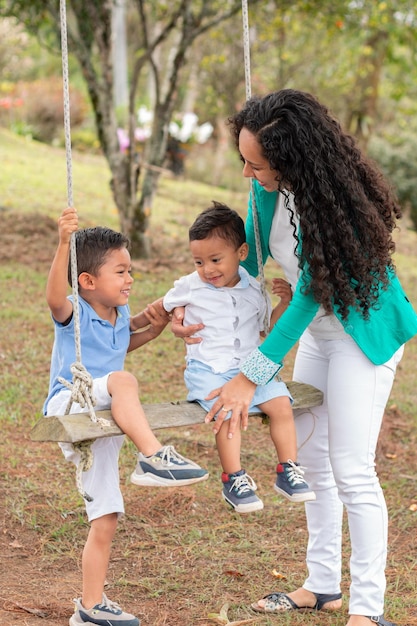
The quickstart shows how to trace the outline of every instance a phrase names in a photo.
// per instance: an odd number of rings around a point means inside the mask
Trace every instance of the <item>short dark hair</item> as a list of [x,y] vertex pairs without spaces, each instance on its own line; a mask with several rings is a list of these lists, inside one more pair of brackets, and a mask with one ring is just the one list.
[[[96,276],[101,266],[105,263],[108,253],[113,250],[117,250],[123,248],[129,248],[130,242],[127,236],[121,233],[105,227],[97,227],[81,229],[75,232],[75,237],[77,265],[77,276],[79,277],[81,273],[86,272]],[[68,276],[69,284],[72,285],[71,266],[71,258],[68,268]]]
[[189,241],[200,240],[216,236],[221,238],[233,245],[237,249],[246,242],[246,237],[245,228],[243,220],[238,213],[224,204],[213,200],[213,206],[209,207],[201,212],[197,217],[189,230]]

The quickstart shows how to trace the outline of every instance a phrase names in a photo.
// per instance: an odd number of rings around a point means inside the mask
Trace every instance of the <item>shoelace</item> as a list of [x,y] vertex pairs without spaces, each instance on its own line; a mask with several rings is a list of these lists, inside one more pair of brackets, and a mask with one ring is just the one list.
[[246,492],[251,491],[255,491],[257,488],[256,484],[250,476],[246,474],[240,475],[242,476],[237,476],[232,480],[232,484],[229,490],[229,494],[234,489],[240,495]]
[[103,608],[107,609],[113,613],[116,614],[120,613],[122,610],[121,608],[116,602],[109,600],[105,594],[103,594],[103,601],[98,606],[99,609]]
[[286,474],[289,481],[294,486],[305,482],[304,479],[304,472],[302,467],[296,464],[292,461],[288,459],[288,465],[291,466],[286,468]]
[[178,453],[172,445],[166,445],[162,450],[160,457],[162,462],[168,465],[172,464],[173,462],[179,464],[186,464],[186,462],[182,456]]

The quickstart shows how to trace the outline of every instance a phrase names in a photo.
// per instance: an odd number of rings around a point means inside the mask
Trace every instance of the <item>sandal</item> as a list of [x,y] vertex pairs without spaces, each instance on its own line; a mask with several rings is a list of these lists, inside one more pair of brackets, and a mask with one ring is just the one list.
[[385,620],[383,615],[379,616],[366,616],[367,618],[371,620],[371,622],[381,626],[396,626],[395,624],[386,620]]
[[[264,596],[263,600],[266,600],[264,607],[259,607],[259,602],[251,604],[251,607],[254,611],[262,613],[275,613],[283,611],[298,610],[310,611],[317,610],[322,610],[325,604],[332,601],[342,599],[342,593],[332,594],[317,594],[313,592],[317,601],[313,607],[307,606],[299,606],[286,594],[282,592],[276,592]],[[378,622],[382,626],[390,626],[390,622],[380,621]],[[381,618],[370,618],[373,620],[377,619],[381,620]]]

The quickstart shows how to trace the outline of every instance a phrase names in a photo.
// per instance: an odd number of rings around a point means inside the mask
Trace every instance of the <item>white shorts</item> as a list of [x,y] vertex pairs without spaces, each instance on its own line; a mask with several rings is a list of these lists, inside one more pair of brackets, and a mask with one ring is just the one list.
[[[87,515],[89,522],[110,513],[124,514],[124,508],[123,497],[120,489],[119,470],[119,453],[124,441],[124,435],[110,437],[104,437],[95,440],[91,447],[93,454],[93,463],[91,468],[82,474],[82,482],[84,490],[93,498],[92,502],[85,501]],[[93,394],[96,401],[94,409],[98,411],[111,408],[111,397],[108,392],[107,383],[109,373],[106,376],[93,380]],[[65,415],[71,393],[68,389],[64,389],[51,398],[47,406],[46,416],[57,415]],[[80,460],[80,455],[71,443],[59,443],[67,461],[73,462],[77,466]],[[69,413],[89,412],[86,408],[82,409],[78,403],[73,403]]]

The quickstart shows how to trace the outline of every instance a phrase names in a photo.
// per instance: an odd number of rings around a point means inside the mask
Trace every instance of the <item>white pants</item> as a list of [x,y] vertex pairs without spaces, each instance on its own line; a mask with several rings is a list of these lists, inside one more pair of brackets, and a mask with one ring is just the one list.
[[343,505],[347,512],[351,544],[350,574],[351,579],[349,613],[363,615],[381,615],[384,609],[385,571],[387,548],[387,511],[384,497],[375,469],[375,452],[385,407],[391,391],[397,365],[403,355],[403,347],[384,365],[374,366],[347,334],[339,339],[317,339],[307,330],[301,338],[294,368],[294,380],[313,385],[324,392],[324,404],[309,411],[295,411],[300,463],[307,468],[305,476],[310,486],[316,492],[317,500],[305,504],[309,537],[307,551],[308,577],[303,587],[316,593],[336,593],[340,591],[342,521]]

